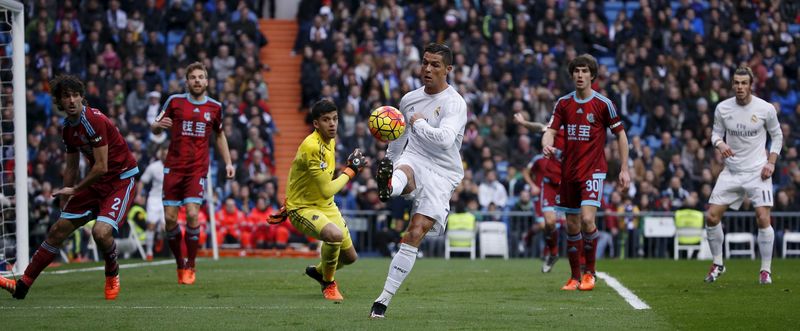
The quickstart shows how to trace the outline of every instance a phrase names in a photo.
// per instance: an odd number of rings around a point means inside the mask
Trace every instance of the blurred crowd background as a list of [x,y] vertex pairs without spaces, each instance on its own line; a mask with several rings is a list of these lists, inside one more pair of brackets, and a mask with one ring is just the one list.
[[[797,145],[800,141],[798,96],[800,5],[792,1],[668,1],[444,0],[431,1],[361,0],[301,0],[296,17],[300,28],[292,55],[301,57],[302,112],[320,98],[334,99],[341,111],[336,160],[343,161],[354,148],[362,148],[375,166],[387,147],[370,136],[365,122],[371,110],[380,105],[398,106],[403,94],[422,86],[419,74],[421,51],[428,42],[446,43],[456,52],[449,81],[467,100],[469,118],[461,150],[467,175],[452,198],[453,210],[484,211],[531,211],[539,189],[521,177],[532,158],[540,152],[541,134],[512,123],[512,116],[519,112],[528,120],[547,123],[555,100],[573,89],[565,63],[584,52],[596,56],[601,66],[592,88],[612,99],[623,118],[630,142],[630,166],[633,185],[626,191],[616,186],[620,155],[615,144],[605,145],[610,172],[603,187],[603,211],[672,211],[684,208],[704,209],[715,180],[725,164],[710,142],[714,108],[718,102],[733,96],[730,81],[736,66],[749,65],[756,75],[752,93],[776,105],[784,134],[783,149],[773,177],[776,211],[797,211],[800,197]],[[59,213],[50,193],[61,185],[64,156],[59,127],[61,118],[49,94],[48,81],[63,72],[80,76],[86,84],[88,104],[105,112],[118,126],[143,169],[154,160],[157,148],[168,142],[166,135],[152,135],[148,128],[169,94],[184,92],[183,66],[198,60],[209,69],[209,95],[225,104],[224,128],[238,175],[231,181],[218,174],[218,162],[211,162],[215,191],[211,209],[242,217],[230,217],[229,232],[242,233],[260,225],[247,221],[252,213],[267,214],[279,206],[273,154],[275,147],[272,137],[280,131],[271,118],[268,86],[261,73],[270,65],[259,60],[259,50],[270,42],[258,31],[260,14],[272,1],[193,0],[102,1],[94,0],[27,1],[26,36],[28,135],[30,166],[31,233],[43,240],[47,227]],[[379,202],[372,169],[366,169],[335,199],[346,210],[390,210],[397,221],[407,217],[408,203],[398,198],[387,204]],[[283,246],[283,239],[267,238],[247,244],[253,247]],[[147,186],[135,201],[144,206]],[[384,230],[403,229],[390,221]],[[241,237],[225,235],[222,240],[241,241]],[[291,240],[304,241],[292,228]],[[606,227],[621,226],[613,220]],[[753,209],[746,201],[743,210]]]

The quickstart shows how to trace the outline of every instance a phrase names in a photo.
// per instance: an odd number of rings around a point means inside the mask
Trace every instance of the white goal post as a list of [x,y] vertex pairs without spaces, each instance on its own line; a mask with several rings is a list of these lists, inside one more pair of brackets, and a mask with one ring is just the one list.
[[[9,197],[10,206],[13,210],[3,210],[3,221],[15,224],[15,235],[12,241],[4,237],[1,255],[6,252],[5,242],[14,243],[16,253],[12,257],[2,256],[6,263],[14,258],[14,266],[13,273],[20,274],[24,271],[29,262],[28,198],[27,169],[27,148],[25,84],[24,49],[24,7],[21,2],[10,0],[0,0],[0,11],[3,17],[0,23],[10,25],[10,45],[3,45],[8,52],[0,61],[2,65],[1,72],[10,71],[13,77],[11,84],[13,91],[11,96],[13,105],[13,157],[14,161],[13,178],[13,197]],[[1,106],[8,105],[7,100],[2,100]],[[7,86],[8,82],[2,82],[3,87]],[[8,178],[4,172],[3,180]],[[6,186],[12,183],[1,183]],[[10,97],[3,94],[2,98]],[[3,170],[10,172],[10,168]],[[6,223],[0,225],[5,227]]]

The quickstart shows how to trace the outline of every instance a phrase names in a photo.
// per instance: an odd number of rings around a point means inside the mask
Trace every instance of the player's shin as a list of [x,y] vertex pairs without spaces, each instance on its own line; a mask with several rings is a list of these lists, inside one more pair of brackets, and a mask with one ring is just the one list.
[[334,279],[335,272],[337,268],[340,253],[341,249],[341,242],[323,242],[321,249],[321,272],[323,276],[323,280],[326,282],[332,282]]
[[37,250],[33,256],[30,263],[27,267],[22,278],[22,280],[26,285],[30,287],[41,272],[44,269],[53,261],[58,252],[59,249],[49,244],[45,240]]
[[598,241],[599,233],[596,227],[593,232],[588,233],[584,232],[583,234],[584,244],[584,254],[586,262],[586,271],[594,274],[596,271],[596,250]]
[[151,229],[147,229],[145,233],[146,250],[146,254],[148,257],[152,257],[153,253],[153,248],[155,235],[155,231]]
[[757,237],[761,259],[761,271],[766,271],[771,273],[771,263],[774,244],[774,230],[771,225],[770,227],[759,229],[758,232],[758,237]]
[[169,246],[172,251],[175,258],[178,269],[185,269],[185,263],[182,252],[181,246],[183,237],[180,225],[176,225],[173,229],[169,230],[167,234]]
[[581,233],[576,234],[567,236],[567,253],[571,270],[571,277],[574,279],[580,279],[581,275],[580,264],[580,256],[583,249],[583,244],[582,246],[583,239]]
[[112,241],[112,245],[102,253],[105,261],[105,276],[110,277],[118,275],[119,270],[119,266],[117,260],[117,249],[115,241]]
[[397,291],[404,280],[410,272],[417,258],[418,248],[404,243],[402,243],[398,252],[394,257],[390,265],[387,278],[382,292],[378,298],[374,301],[388,306],[393,296]]
[[187,250],[186,268],[195,268],[195,262],[199,246],[200,230],[199,226],[194,228],[187,226],[186,229],[186,233],[185,242]]
[[707,232],[709,246],[711,253],[713,257],[713,263],[717,265],[723,265],[723,244],[724,236],[721,224],[718,224],[714,226],[707,226],[706,230]]

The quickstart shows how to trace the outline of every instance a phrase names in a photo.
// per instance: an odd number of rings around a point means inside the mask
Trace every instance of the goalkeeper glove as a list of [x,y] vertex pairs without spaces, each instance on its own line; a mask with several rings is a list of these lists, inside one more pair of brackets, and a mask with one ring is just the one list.
[[361,152],[357,147],[347,158],[347,165],[342,171],[352,179],[357,175],[360,169],[364,167],[366,163],[366,159]]

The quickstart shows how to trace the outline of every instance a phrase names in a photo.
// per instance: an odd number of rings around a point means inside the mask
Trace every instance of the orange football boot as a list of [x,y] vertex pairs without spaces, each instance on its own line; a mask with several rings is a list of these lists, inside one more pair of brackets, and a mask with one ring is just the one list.
[[594,289],[595,283],[595,275],[589,272],[585,272],[587,273],[584,273],[580,282],[578,289],[582,291],[590,291]]
[[573,291],[577,290],[580,284],[580,283],[577,279],[571,278],[568,281],[561,289],[567,291]]
[[106,300],[115,300],[120,292],[120,279],[119,275],[114,276],[106,277],[105,290],[105,296]]
[[343,301],[343,297],[339,291],[338,288],[337,283],[334,281],[325,286],[325,287],[322,291],[325,299],[337,302],[339,302]]

